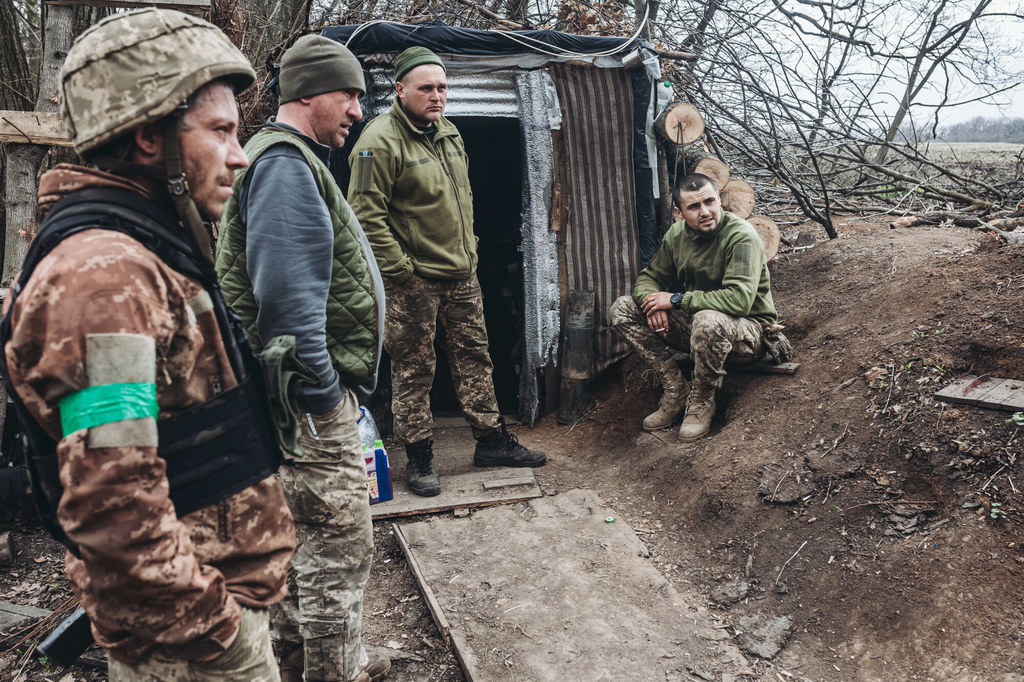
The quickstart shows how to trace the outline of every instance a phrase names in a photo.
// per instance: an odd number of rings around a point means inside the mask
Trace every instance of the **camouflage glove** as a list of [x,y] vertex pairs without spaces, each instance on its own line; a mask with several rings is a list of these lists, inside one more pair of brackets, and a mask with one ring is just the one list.
[[781,364],[789,361],[792,353],[792,345],[782,333],[783,325],[777,324],[763,324],[763,343],[766,353],[772,357],[776,364]]
[[286,457],[301,458],[304,453],[301,445],[299,419],[303,411],[298,404],[298,390],[300,384],[318,385],[318,378],[297,355],[294,336],[282,335],[272,338],[258,357],[263,369],[275,433],[278,441]]

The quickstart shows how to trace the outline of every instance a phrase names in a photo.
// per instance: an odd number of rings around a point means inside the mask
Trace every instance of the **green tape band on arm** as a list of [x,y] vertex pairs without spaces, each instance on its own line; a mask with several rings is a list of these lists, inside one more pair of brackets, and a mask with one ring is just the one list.
[[159,410],[156,397],[156,383],[113,383],[89,387],[62,399],[59,404],[62,428],[64,437],[81,429],[86,429],[109,423],[157,416]]

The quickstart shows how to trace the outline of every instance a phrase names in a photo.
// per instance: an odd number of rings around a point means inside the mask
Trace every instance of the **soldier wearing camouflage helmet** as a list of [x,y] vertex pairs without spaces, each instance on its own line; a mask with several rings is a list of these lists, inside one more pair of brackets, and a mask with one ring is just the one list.
[[[6,304],[4,359],[20,405],[54,446],[63,489],[54,512],[70,548],[65,565],[72,590],[91,620],[93,637],[108,652],[110,680],[279,680],[268,630],[268,607],[283,598],[294,541],[294,526],[278,481],[263,471],[241,479],[237,486],[190,500],[218,500],[190,511],[181,500],[182,481],[219,462],[215,427],[203,430],[188,420],[210,405],[233,405],[240,387],[254,386],[241,354],[248,349],[235,341],[213,273],[209,237],[203,222],[220,218],[236,171],[249,163],[237,141],[238,112],[233,94],[254,82],[252,66],[214,25],[171,10],[145,9],[108,17],[84,33],[73,45],[61,70],[61,112],[76,149],[89,165],[61,164],[40,178],[39,207],[46,218],[32,247],[57,241],[36,257],[31,250],[24,271]],[[197,471],[175,471],[166,449],[172,437],[190,445],[182,450]],[[60,232],[73,220],[77,231]],[[143,244],[135,235],[156,235]],[[218,486],[227,476],[209,476]]]

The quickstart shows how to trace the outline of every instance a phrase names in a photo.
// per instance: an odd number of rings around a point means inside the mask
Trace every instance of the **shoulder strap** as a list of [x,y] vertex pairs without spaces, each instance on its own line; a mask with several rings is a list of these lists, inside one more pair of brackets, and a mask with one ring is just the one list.
[[28,252],[17,284],[12,287],[12,296],[19,293],[40,261],[64,239],[83,230],[97,228],[118,231],[133,237],[174,269],[198,280],[205,286],[213,276],[212,270],[201,268],[195,257],[192,246],[181,233],[176,219],[171,214],[135,192],[118,188],[87,188],[70,194],[59,201],[50,210]]
[[[66,238],[87,229],[108,229],[126,234],[139,242],[175,270],[198,281],[213,294],[217,288],[215,274],[211,268],[202,266],[195,258],[191,245],[179,232],[177,222],[169,213],[134,191],[118,188],[88,188],[71,193],[54,204],[44,220],[26,255],[19,277],[10,287],[8,313],[0,323],[0,350],[5,346],[10,337],[9,317],[18,297],[28,282],[35,269],[45,256]],[[8,374],[4,354],[0,351],[0,368],[5,378]],[[221,331],[230,333],[230,324]]]
[[[133,238],[156,255],[171,268],[199,282],[210,294],[214,304],[214,311],[236,376],[241,382],[249,371],[245,352],[239,352],[235,321],[232,313],[224,303],[213,267],[197,257],[191,238],[187,236],[172,213],[134,191],[120,188],[88,188],[68,194],[51,208],[28,252],[18,281],[11,286],[10,311],[38,263],[65,238],[88,229],[105,229],[120,232]],[[6,343],[10,329],[4,329],[0,336],[0,343]]]

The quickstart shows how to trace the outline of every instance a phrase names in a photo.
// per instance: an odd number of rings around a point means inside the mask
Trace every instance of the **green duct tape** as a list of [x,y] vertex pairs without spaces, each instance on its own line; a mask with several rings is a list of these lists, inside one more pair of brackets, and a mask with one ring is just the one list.
[[112,383],[88,387],[62,399],[59,404],[62,428],[64,437],[81,429],[86,429],[113,422],[151,417],[156,417],[159,410],[156,397],[156,383]]

